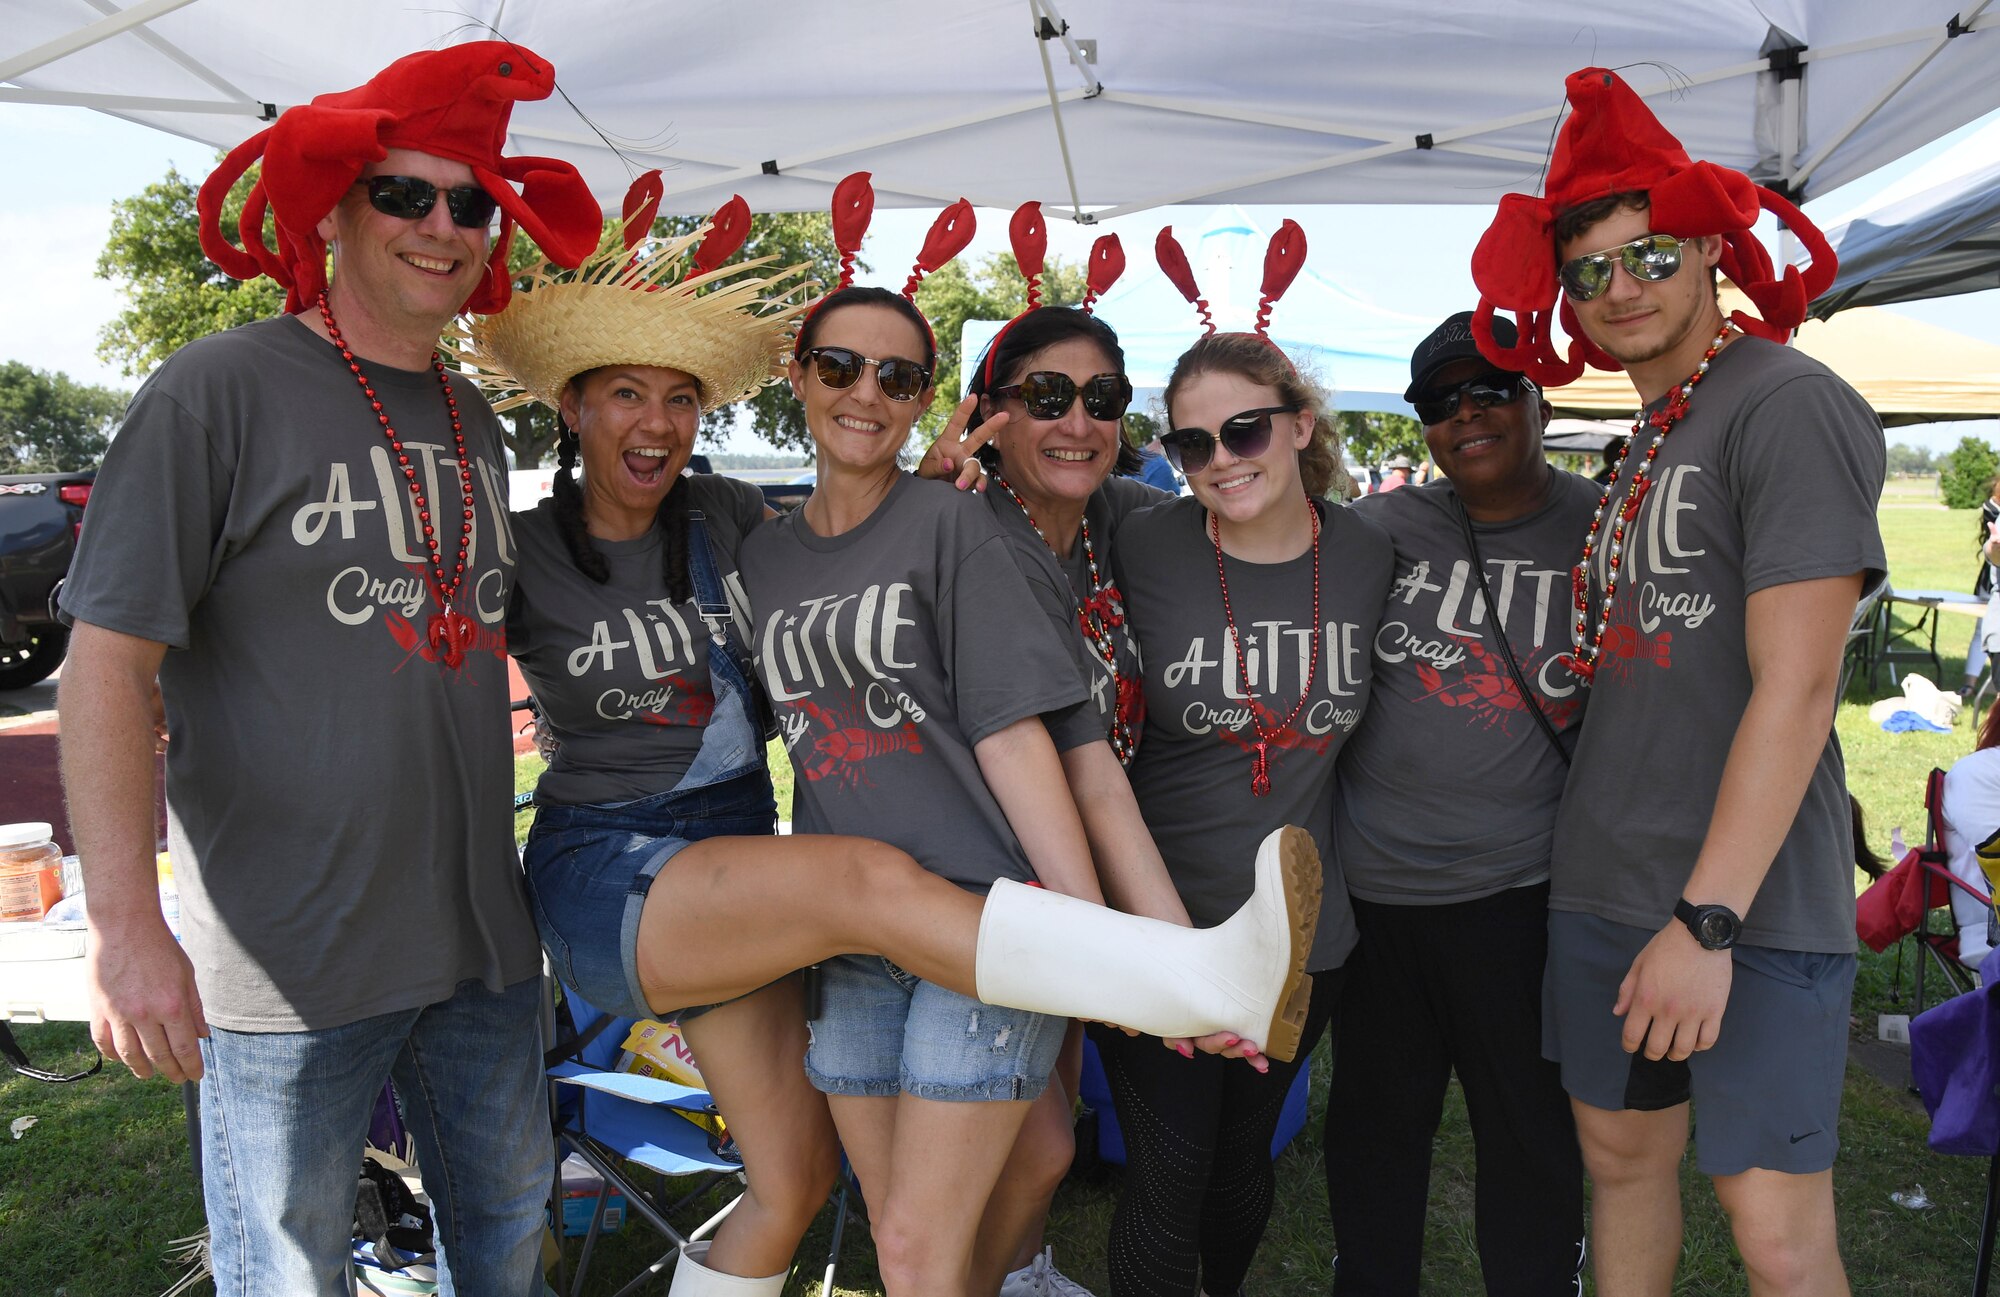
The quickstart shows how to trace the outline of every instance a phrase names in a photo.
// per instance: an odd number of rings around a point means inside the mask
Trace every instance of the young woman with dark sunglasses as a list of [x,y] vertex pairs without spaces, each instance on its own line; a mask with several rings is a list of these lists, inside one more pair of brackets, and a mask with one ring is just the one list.
[[1148,1040],[1092,1028],[1120,1113],[1131,1163],[1113,1220],[1108,1262],[1113,1297],[1220,1297],[1240,1291],[1268,1219],[1272,1198],[1271,1141],[1286,1094],[1332,1016],[1356,929],[1332,845],[1334,759],[1368,701],[1372,641],[1392,577],[1392,548],[1378,527],[1325,497],[1343,475],[1321,395],[1266,337],[1237,333],[1203,337],[1176,364],[1165,394],[1171,430],[1162,445],[1193,493],[1133,514],[1118,530],[1113,566],[1144,671],[1145,721],[1129,774],[1144,819],[1196,925],[1217,923],[1251,886],[1233,848],[1282,824],[1303,825],[1319,845],[1325,873],[1309,1000],[1293,1005],[1296,1057],[1260,1073],[1209,1056],[1177,1057]]

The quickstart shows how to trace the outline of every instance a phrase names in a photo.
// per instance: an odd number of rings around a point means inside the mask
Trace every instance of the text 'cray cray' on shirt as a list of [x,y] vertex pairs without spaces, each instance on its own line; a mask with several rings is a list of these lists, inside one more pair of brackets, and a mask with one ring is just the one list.
[[[1875,512],[1887,458],[1879,419],[1855,391],[1819,363],[1789,347],[1743,336],[1717,355],[1651,468],[1650,486],[1628,531],[1616,597],[1556,834],[1550,906],[1642,927],[1663,928],[1690,875],[1713,814],[1725,760],[1751,694],[1745,608],[1748,596],[1779,585],[1863,573],[1862,589],[1886,569]],[[1782,949],[1845,954],[1855,950],[1852,840],[1842,758],[1829,713],[1825,742],[1801,805],[1745,920],[1742,942]],[[1648,422],[1629,455],[1612,503],[1622,505],[1635,466],[1656,434]],[[1593,557],[1591,611],[1597,612],[1607,545]]]
[[868,519],[838,536],[819,536],[798,510],[761,527],[742,544],[742,577],[750,598],[757,664],[795,770],[794,825],[797,831],[867,836],[898,846],[935,874],[981,894],[998,878],[1033,881],[1029,862],[979,770],[973,747],[1016,721],[1075,706],[1086,697],[1073,652],[1038,604],[985,502],[950,485],[899,476]]
[[[658,525],[634,540],[591,542],[607,563],[610,579],[600,586],[576,568],[562,535],[551,498],[514,517],[520,562],[508,623],[508,646],[519,661],[559,747],[537,786],[538,801],[570,804],[618,803],[674,789],[695,759],[714,703],[708,668],[709,635],[692,599],[676,605],[669,600],[664,565],[665,536]],[[763,521],[764,500],[756,487],[724,477],[698,474],[683,478],[675,489],[690,491],[690,508],[702,512],[738,634],[746,645],[752,640],[735,559],[743,537]]]
[[[1145,733],[1130,772],[1138,804],[1196,926],[1212,926],[1233,914],[1252,892],[1254,855],[1265,835],[1289,823],[1309,830],[1323,858],[1325,893],[1309,971],[1339,967],[1356,941],[1352,912],[1333,837],[1335,757],[1361,718],[1370,694],[1372,645],[1391,579],[1394,554],[1386,534],[1351,508],[1321,505],[1319,636],[1312,624],[1312,553],[1272,565],[1224,559],[1242,659],[1228,629],[1206,511],[1194,498],[1178,498],[1132,515],[1119,530],[1116,564],[1145,669]],[[1269,739],[1270,792],[1261,798],[1252,794],[1253,755],[1258,738],[1252,718],[1260,720]],[[1316,637],[1322,646],[1310,691],[1291,724],[1277,729],[1306,687]]]
[[[1387,531],[1396,548],[1395,575],[1374,641],[1374,684],[1370,708],[1340,757],[1338,844],[1348,887],[1356,897],[1382,904],[1443,904],[1471,900],[1548,878],[1553,832],[1568,769],[1525,706],[1496,636],[1464,537],[1460,502],[1448,481],[1364,497],[1354,508]],[[1601,489],[1582,476],[1552,469],[1546,502],[1527,515],[1500,523],[1472,522],[1489,586],[1517,664],[1535,701],[1571,750],[1589,693],[1558,659],[1570,649],[1571,575]]]
[[[413,495],[363,392],[337,350],[292,316],[215,334],[177,351],[138,392],[107,455],[62,604],[75,619],[170,646],[159,671],[171,740],[166,758],[170,845],[186,941],[209,1023],[239,1032],[319,1029],[445,999],[467,978],[496,989],[536,975],[540,957],[515,858],[504,619],[515,562],[506,513],[508,484],[497,421],[471,384],[453,379],[474,481],[475,521],[458,607],[475,627],[461,666],[449,667],[428,636],[437,605]],[[363,363],[433,508],[447,572],[455,564],[462,508],[452,429],[437,375]]]

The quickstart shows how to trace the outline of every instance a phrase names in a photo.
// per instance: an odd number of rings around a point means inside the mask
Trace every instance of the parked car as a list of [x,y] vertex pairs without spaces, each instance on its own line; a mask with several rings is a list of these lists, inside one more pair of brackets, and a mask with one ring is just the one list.
[[0,475],[0,690],[23,688],[52,675],[65,657],[68,632],[55,618],[51,598],[68,571],[94,479],[94,472],[21,475]]

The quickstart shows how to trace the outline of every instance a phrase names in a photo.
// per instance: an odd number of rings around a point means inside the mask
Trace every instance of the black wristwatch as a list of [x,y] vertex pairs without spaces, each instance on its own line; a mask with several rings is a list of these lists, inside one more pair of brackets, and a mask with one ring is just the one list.
[[1682,897],[1675,903],[1674,916],[1686,925],[1699,944],[1708,951],[1726,951],[1738,943],[1742,929],[1742,919],[1727,906],[1716,904],[1694,905]]

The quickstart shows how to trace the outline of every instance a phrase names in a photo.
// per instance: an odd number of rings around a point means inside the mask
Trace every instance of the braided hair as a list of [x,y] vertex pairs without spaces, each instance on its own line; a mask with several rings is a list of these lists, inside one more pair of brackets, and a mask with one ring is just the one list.
[[[558,412],[557,454],[559,470],[551,486],[557,528],[576,568],[597,584],[606,584],[610,576],[607,558],[593,546],[585,521],[583,495],[575,476],[579,437]],[[670,602],[678,605],[693,599],[687,543],[690,493],[686,477],[677,477],[658,507],[654,526],[662,532],[663,571]],[[591,370],[570,380],[576,384],[589,377]]]

